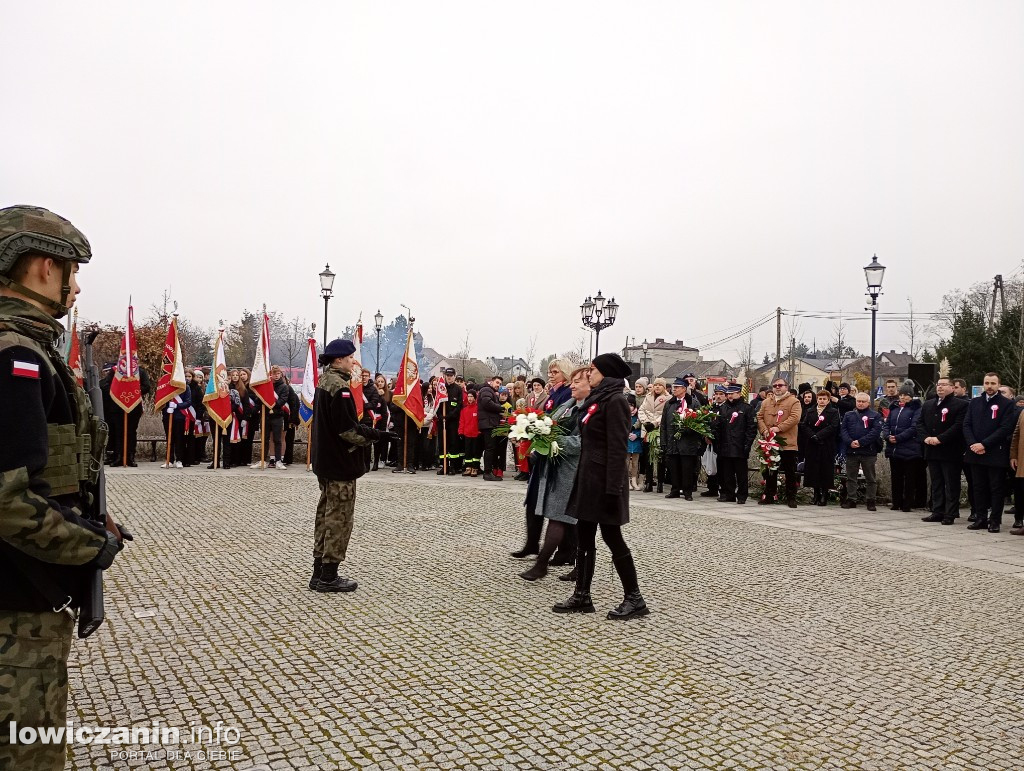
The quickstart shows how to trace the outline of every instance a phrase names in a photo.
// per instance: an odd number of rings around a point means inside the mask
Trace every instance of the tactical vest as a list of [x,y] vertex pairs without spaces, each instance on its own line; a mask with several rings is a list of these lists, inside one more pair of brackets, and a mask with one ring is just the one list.
[[9,316],[0,316],[0,351],[17,346],[28,348],[38,354],[45,363],[50,374],[60,380],[70,400],[75,423],[66,424],[47,423],[48,459],[41,476],[50,486],[52,495],[82,494],[87,504],[91,502],[91,489],[97,481],[103,460],[108,431],[106,423],[93,415],[86,393],[78,384],[74,374],[52,344],[46,344],[25,333],[39,327],[32,320]]

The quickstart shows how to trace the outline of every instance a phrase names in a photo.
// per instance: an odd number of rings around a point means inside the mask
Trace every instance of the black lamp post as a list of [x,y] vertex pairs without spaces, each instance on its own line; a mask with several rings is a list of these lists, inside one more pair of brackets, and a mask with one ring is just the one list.
[[600,290],[594,298],[588,296],[580,308],[583,325],[595,331],[594,357],[599,354],[599,341],[600,331],[614,324],[619,306],[615,302],[614,297],[606,301]]
[[876,323],[878,307],[878,297],[882,294],[881,290],[885,267],[877,261],[877,255],[874,255],[870,264],[864,268],[867,286],[867,295],[871,301],[867,308],[872,314],[871,341],[871,370],[870,403],[873,408],[875,402],[876,386]]
[[642,345],[643,352],[642,361],[642,367],[641,367],[643,376],[650,377],[648,370],[649,363],[648,354],[648,343],[645,339]]
[[383,325],[383,316],[379,309],[378,310],[374,317],[376,337],[376,346],[375,375],[381,371],[379,365],[380,343],[380,337]]
[[324,270],[319,275],[321,286],[321,292],[325,303],[323,336],[323,342],[325,349],[327,344],[327,333],[328,303],[333,295],[332,289],[335,277],[334,273],[330,271],[329,264],[327,264]]

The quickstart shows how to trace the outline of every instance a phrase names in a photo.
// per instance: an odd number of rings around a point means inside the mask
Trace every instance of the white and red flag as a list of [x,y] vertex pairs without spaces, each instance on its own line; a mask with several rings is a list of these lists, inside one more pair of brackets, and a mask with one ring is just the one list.
[[118,361],[110,388],[111,399],[123,410],[127,413],[139,406],[142,402],[141,385],[138,372],[139,360],[133,321],[133,308],[129,303],[125,333],[121,342]]
[[264,307],[260,337],[250,378],[250,389],[254,391],[258,397],[268,409],[272,409],[276,403],[277,399],[273,383],[270,379],[270,347],[269,318]]
[[413,421],[418,429],[422,428],[424,417],[424,406],[422,390],[420,383],[418,365],[416,358],[412,324],[410,320],[406,348],[397,377],[392,401],[400,407]]
[[227,427],[233,419],[231,398],[229,392],[228,373],[225,360],[224,347],[224,330],[220,328],[215,342],[212,365],[203,401],[207,409],[208,414],[222,429]]
[[318,376],[316,342],[311,336],[308,340],[308,350],[300,393],[299,417],[302,423],[308,426],[312,420],[316,389],[318,385]]
[[184,391],[186,387],[185,376],[177,324],[177,316],[173,315],[168,329],[163,351],[161,374],[159,378],[155,394],[155,406],[158,413],[162,406],[176,397]]
[[355,346],[354,359],[355,363],[353,367],[350,386],[350,390],[353,396],[357,414],[357,418],[361,420],[363,416],[366,399],[363,391],[362,378],[361,352],[362,334],[361,315],[356,326],[356,331],[353,342]]
[[81,355],[80,342],[77,330],[77,320],[78,312],[76,308],[69,335],[70,335],[67,363],[74,374],[79,387],[84,384],[84,373]]

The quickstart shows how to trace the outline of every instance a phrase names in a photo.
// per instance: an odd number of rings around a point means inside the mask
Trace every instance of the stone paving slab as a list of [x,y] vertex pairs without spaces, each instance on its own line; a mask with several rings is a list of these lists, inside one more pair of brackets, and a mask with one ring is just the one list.
[[[111,760],[99,746],[75,746],[73,768],[519,769],[692,768],[1020,768],[1024,751],[1018,659],[1023,601],[1006,563],[971,556],[983,569],[888,548],[906,538],[870,543],[729,519],[703,507],[636,494],[627,533],[652,615],[621,625],[598,614],[565,618],[549,610],[569,589],[553,577],[528,585],[514,575],[527,565],[506,555],[522,541],[522,484],[378,473],[360,481],[355,530],[346,571],[361,583],[352,595],[324,596],[306,590],[316,483],[303,471],[158,472],[144,467],[109,474],[110,505],[125,515],[138,539],[108,574],[108,623],[93,637],[72,647],[70,715],[84,725],[129,725],[158,719],[171,726],[224,724],[242,729],[237,760]],[[601,551],[593,587],[601,610],[614,606],[621,594],[606,550]],[[983,552],[986,533],[948,537]],[[777,514],[793,520],[787,507],[758,507],[767,522]],[[183,742],[176,750],[210,748],[207,742]],[[923,541],[939,526],[919,524]]]

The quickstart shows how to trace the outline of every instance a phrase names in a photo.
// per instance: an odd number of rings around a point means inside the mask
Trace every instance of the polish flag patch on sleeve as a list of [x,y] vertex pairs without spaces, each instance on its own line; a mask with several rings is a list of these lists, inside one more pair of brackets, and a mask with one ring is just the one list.
[[13,376],[35,379],[40,379],[40,369],[38,364],[29,362],[14,360],[12,372]]

